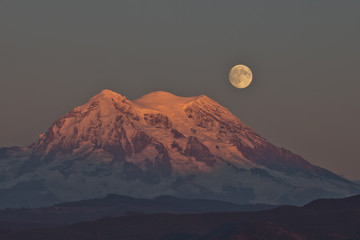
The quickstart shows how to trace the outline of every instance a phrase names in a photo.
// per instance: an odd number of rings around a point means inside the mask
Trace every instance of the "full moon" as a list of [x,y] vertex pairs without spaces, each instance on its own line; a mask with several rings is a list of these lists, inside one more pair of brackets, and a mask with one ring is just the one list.
[[251,71],[247,66],[243,65],[236,65],[230,70],[229,75],[229,80],[234,87],[239,88],[245,88],[249,86],[252,80],[253,76]]

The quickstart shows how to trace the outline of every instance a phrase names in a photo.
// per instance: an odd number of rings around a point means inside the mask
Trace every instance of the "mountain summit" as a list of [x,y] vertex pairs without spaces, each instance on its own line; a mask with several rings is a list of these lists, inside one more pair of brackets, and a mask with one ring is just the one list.
[[0,207],[21,206],[41,206],[57,202],[79,200],[104,196],[110,193],[114,193],[139,197],[152,197],[160,195],[171,195],[192,198],[204,198],[224,200],[240,203],[269,203],[273,204],[290,203],[300,204],[319,197],[346,196],[360,191],[358,186],[322,168],[312,165],[301,157],[287,150],[274,146],[243,123],[228,110],[206,96],[192,97],[179,97],[163,91],[150,93],[134,101],[110,90],[103,90],[88,101],[54,122],[47,132],[41,135],[36,142],[25,148],[0,148]]

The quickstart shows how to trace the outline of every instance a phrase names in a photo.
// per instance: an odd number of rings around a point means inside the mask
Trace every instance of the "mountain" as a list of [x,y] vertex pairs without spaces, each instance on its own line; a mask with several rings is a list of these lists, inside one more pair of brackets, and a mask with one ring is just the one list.
[[103,197],[111,193],[144,198],[151,198],[161,195],[168,195],[187,198],[203,198],[229,201],[237,203],[302,204],[316,198],[346,196],[360,192],[359,186],[327,170],[311,164],[299,156],[285,149],[276,147],[244,124],[228,110],[206,96],[192,97],[179,97],[167,92],[152,92],[132,102],[119,94],[109,90],[103,90],[83,105],[79,106],[53,123],[46,133],[40,135],[37,141],[26,147],[0,148],[0,207],[39,207],[61,202]]
[[12,209],[0,210],[0,229],[11,229],[11,231],[17,231],[30,228],[35,228],[54,226],[61,226],[65,224],[71,224],[79,222],[90,221],[109,216],[141,215],[145,214],[166,213],[180,214],[189,213],[224,212],[249,211],[255,211],[275,208],[275,206],[262,204],[246,205],[240,205],[232,203],[214,200],[198,199],[183,199],[170,196],[162,196],[152,199],[142,199],[112,194],[100,199],[81,200],[82,201],[57,204],[50,207],[30,209]]
[[219,213],[187,214],[156,214],[108,217],[89,222],[78,223],[66,226],[41,228],[12,232],[8,229],[3,230],[4,239],[14,240],[29,239],[39,240],[44,239],[75,239],[79,240],[86,239],[95,239],[150,240],[250,240],[340,240],[345,239],[360,240],[360,195],[342,199],[327,199],[317,200],[302,207],[286,206],[264,211],[254,212]]

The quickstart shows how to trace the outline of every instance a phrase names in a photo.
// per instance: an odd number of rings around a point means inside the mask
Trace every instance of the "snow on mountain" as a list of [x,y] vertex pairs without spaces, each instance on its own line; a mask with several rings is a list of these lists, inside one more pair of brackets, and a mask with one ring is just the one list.
[[152,197],[160,195],[171,195],[192,198],[206,198],[224,200],[240,203],[268,203],[272,204],[289,203],[300,204],[319,197],[334,197],[346,196],[360,191],[358,186],[324,169],[311,164],[298,155],[273,145],[245,125],[228,110],[206,96],[192,97],[179,97],[167,92],[152,92],[132,102],[119,94],[109,90],[103,90],[88,101],[54,122],[47,132],[41,135],[36,142],[25,148],[0,148],[0,207],[19,206],[41,206],[63,201],[71,201],[104,196],[110,193],[114,193],[139,197]]

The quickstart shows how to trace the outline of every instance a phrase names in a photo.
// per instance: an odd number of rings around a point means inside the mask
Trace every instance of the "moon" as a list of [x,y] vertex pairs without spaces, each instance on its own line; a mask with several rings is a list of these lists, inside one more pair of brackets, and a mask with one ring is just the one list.
[[247,66],[243,65],[236,65],[230,70],[229,75],[229,80],[234,87],[239,88],[245,88],[249,86],[252,81],[253,76],[251,71]]

